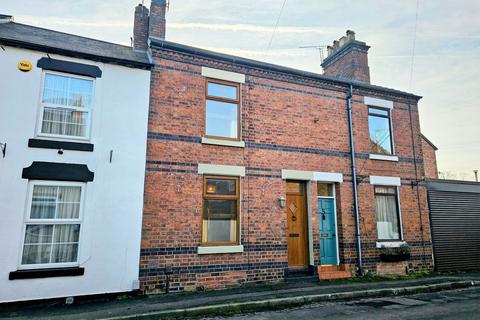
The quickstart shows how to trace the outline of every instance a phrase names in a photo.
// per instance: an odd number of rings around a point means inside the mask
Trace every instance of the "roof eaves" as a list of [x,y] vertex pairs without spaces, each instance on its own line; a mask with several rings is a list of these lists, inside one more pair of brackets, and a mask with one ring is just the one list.
[[436,152],[438,149],[426,136],[421,133],[420,132],[421,137],[426,141],[424,142],[427,142]]
[[47,53],[58,54],[73,57],[82,58],[90,60],[121,65],[124,66],[150,70],[153,66],[153,64],[144,62],[127,59],[122,59],[111,57],[99,55],[78,51],[43,45],[31,42],[15,40],[6,38],[0,38],[0,44],[27,49],[38,51],[42,51]]
[[383,93],[389,93],[412,99],[419,100],[423,97],[394,89],[387,88],[345,78],[332,77],[306,71],[255,60],[216,52],[173,42],[157,38],[150,37],[150,46],[163,49],[194,55],[198,55],[204,57],[218,60],[222,60],[231,63],[235,63],[266,70],[280,72],[308,78],[347,86],[351,85],[357,88],[375,91]]

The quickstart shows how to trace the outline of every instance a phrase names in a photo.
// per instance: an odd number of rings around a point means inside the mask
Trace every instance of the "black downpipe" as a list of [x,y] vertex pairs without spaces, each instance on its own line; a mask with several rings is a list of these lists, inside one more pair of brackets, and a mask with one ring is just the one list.
[[353,88],[350,84],[347,99],[347,105],[349,128],[350,151],[351,161],[351,165],[353,190],[354,212],[355,223],[356,231],[355,235],[356,239],[358,270],[358,274],[361,275],[363,274],[363,270],[362,253],[360,231],[359,217],[358,202],[357,177],[356,171],[355,150],[353,132],[352,110],[352,106],[351,101],[353,93]]

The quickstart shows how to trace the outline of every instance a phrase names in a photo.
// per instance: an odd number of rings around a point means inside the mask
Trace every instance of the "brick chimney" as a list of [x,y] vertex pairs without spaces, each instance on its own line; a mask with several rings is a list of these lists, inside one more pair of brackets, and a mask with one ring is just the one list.
[[133,34],[133,48],[140,50],[146,50],[148,47],[148,40],[149,18],[149,12],[148,8],[141,4],[140,4],[135,7],[134,21]]
[[355,39],[355,32],[347,29],[346,35],[333,42],[333,46],[327,46],[327,56],[322,63],[324,74],[330,76],[348,78],[364,82],[370,83],[370,75],[368,63],[368,49],[371,48],[364,43]]
[[166,31],[166,19],[165,19],[167,4],[167,0],[151,0],[150,11],[149,32],[149,36],[162,39],[165,39]]

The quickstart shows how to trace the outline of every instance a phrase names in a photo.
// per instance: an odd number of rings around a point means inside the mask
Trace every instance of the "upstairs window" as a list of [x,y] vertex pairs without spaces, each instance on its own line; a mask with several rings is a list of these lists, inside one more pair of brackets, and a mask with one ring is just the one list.
[[80,138],[87,139],[89,135],[90,114],[92,106],[93,94],[93,80],[83,77],[69,76],[48,72],[45,74],[41,104],[41,116],[39,134],[53,137]]
[[386,109],[384,109],[369,107],[368,121],[369,123],[370,151],[371,153],[383,155],[392,155],[393,151],[390,111]]
[[376,215],[378,240],[401,240],[400,231],[400,223],[398,207],[397,188],[388,186],[375,186]]
[[206,101],[205,134],[207,137],[233,140],[240,140],[240,126],[239,122],[240,117],[239,106],[239,84],[236,84],[228,82],[207,79]]
[[231,245],[239,243],[238,234],[239,226],[238,222],[239,200],[239,177],[234,177],[204,176],[203,201],[202,238],[202,243],[208,245]]

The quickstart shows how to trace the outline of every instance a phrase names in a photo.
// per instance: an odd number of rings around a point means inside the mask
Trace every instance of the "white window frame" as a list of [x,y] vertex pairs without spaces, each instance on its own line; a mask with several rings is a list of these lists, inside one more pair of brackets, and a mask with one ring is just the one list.
[[[39,104],[38,111],[39,109],[37,120],[36,137],[40,137],[51,138],[57,140],[65,140],[88,141],[90,140],[91,132],[91,125],[95,99],[95,95],[96,79],[91,77],[81,76],[68,73],[46,70],[42,72],[42,75],[40,93],[38,104]],[[92,81],[93,83],[92,87],[91,106],[90,108],[85,108],[77,107],[46,103],[42,103],[43,99],[46,75],[48,74],[57,75],[72,78]],[[86,112],[88,115],[88,119],[86,125],[86,134],[84,137],[76,136],[42,133],[41,131],[43,120],[44,107],[57,108],[68,109],[82,112]]]
[[390,109],[390,107],[371,105],[372,104],[367,104],[367,117],[369,136],[369,140],[370,138],[370,125],[369,121],[370,113],[369,109],[371,108],[386,111],[388,112],[388,116],[390,133],[390,137],[392,152],[391,154],[387,155],[378,154],[370,152],[369,159],[379,160],[394,161],[398,161],[398,157],[396,157],[396,154],[394,138],[393,117],[392,118],[393,105]]
[[[71,267],[79,266],[83,229],[83,214],[85,199],[85,191],[86,183],[78,182],[32,180],[31,180],[29,182],[26,202],[26,206],[20,243],[21,243],[18,265],[18,270],[33,269]],[[31,224],[42,224],[46,225],[63,224],[80,224],[80,229],[77,253],[77,260],[73,262],[52,263],[34,264],[22,264],[23,255],[25,240],[26,227]],[[81,187],[79,217],[76,219],[31,219],[30,217],[33,197],[33,190],[36,185],[45,186],[58,186]]]
[[397,210],[398,210],[397,214],[399,221],[399,239],[379,239],[378,236],[378,228],[377,231],[377,243],[387,243],[391,242],[392,243],[403,242],[404,240],[403,229],[403,225],[400,200],[400,186],[395,184],[387,184],[375,183],[377,184],[373,184],[374,199],[375,207],[375,221],[377,224],[376,202],[376,196],[375,187],[378,186],[388,187],[392,187],[396,189],[396,198]]

